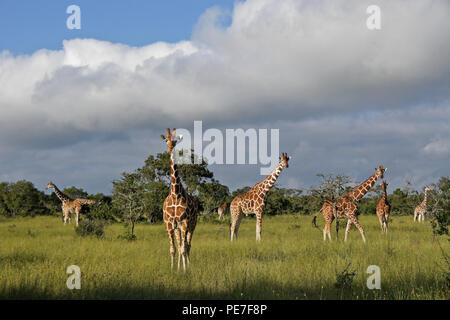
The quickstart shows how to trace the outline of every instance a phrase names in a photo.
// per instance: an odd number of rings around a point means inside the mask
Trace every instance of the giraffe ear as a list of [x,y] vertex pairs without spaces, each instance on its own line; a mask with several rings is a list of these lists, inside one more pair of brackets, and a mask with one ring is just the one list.
[[289,155],[288,160],[291,160],[292,157],[290,156]]
[[166,140],[166,138],[163,134],[159,135],[161,136],[162,140]]

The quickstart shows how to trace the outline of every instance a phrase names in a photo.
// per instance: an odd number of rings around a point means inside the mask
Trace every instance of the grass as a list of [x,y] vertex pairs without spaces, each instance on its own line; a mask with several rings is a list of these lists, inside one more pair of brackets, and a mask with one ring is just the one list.
[[[170,270],[170,262],[168,238],[162,224],[155,225],[139,224],[136,228],[137,241],[127,241],[117,237],[124,232],[123,226],[116,224],[106,227],[105,238],[81,237],[75,233],[73,225],[63,225],[60,218],[48,217],[0,219],[0,299],[7,299],[450,299],[447,285],[448,267],[445,263],[437,240],[433,239],[430,225],[414,223],[411,217],[394,217],[387,236],[382,234],[376,217],[362,216],[360,221],[365,230],[368,242],[364,245],[357,229],[352,227],[347,243],[343,243],[344,228],[340,228],[340,240],[336,241],[333,229],[333,243],[323,242],[321,229],[312,228],[310,216],[289,216],[263,217],[262,243],[255,242],[255,217],[244,218],[240,228],[238,242],[229,243],[228,221],[221,224],[217,220],[200,221],[194,234],[191,255],[191,268],[185,273]],[[366,270],[369,265],[378,265],[381,269],[381,290],[369,290],[366,286],[367,277]],[[66,285],[67,278],[66,267],[77,264],[81,269],[81,290],[69,290]],[[335,285],[350,262],[349,269],[355,272],[350,287]],[[440,243],[445,252],[449,252],[449,241],[440,237]],[[323,227],[323,219],[319,217],[319,227]]]

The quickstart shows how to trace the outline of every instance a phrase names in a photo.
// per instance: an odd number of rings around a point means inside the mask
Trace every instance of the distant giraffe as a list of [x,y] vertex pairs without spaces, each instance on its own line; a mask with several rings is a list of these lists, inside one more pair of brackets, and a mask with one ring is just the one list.
[[417,216],[418,218],[418,222],[422,221],[423,222],[425,218],[425,216],[427,212],[427,204],[428,192],[432,189],[428,186],[426,186],[424,190],[424,198],[422,202],[415,208],[414,213],[414,221],[416,221]]
[[76,199],[74,200],[69,197],[63,193],[58,189],[56,185],[51,182],[50,181],[46,187],[46,190],[53,188],[55,193],[62,203],[63,219],[65,225],[68,220],[70,224],[70,214],[75,212],[75,218],[76,226],[78,226],[79,214],[81,210],[82,205],[89,204],[93,204],[97,202],[89,199]]
[[382,178],[386,168],[380,167],[375,168],[376,172],[361,184],[355,187],[349,192],[336,201],[334,202],[329,200],[325,201],[321,209],[325,220],[325,226],[323,230],[323,237],[325,241],[327,234],[329,239],[331,242],[331,224],[336,217],[341,218],[348,218],[344,241],[346,241],[352,223],[357,227],[361,234],[363,241],[366,242],[366,240],[363,229],[357,220],[358,208],[357,203],[370,189],[376,182],[378,178]]
[[173,150],[178,142],[182,139],[182,136],[176,137],[176,128],[171,132],[167,128],[167,136],[161,135],[164,141],[166,141],[170,155],[171,177],[171,182],[170,193],[166,198],[163,205],[163,216],[165,227],[169,237],[171,260],[171,268],[173,268],[175,253],[174,234],[176,238],[178,251],[178,270],[180,267],[180,260],[182,257],[183,265],[183,269],[186,270],[186,261],[189,267],[190,259],[190,252],[192,237],[197,223],[198,207],[198,203],[192,196],[185,191],[181,182],[174,159]]
[[388,222],[390,214],[390,211],[391,207],[388,201],[386,187],[387,189],[388,183],[384,181],[383,181],[381,185],[383,191],[383,195],[378,204],[376,208],[376,212],[382,229],[382,232],[387,233],[388,229]]
[[218,215],[220,220],[222,219],[224,214],[228,211],[229,211],[229,204],[230,204],[229,202],[225,202],[225,203],[221,205],[218,209]]
[[236,239],[241,220],[242,220],[243,214],[255,213],[257,218],[256,227],[256,241],[261,241],[261,234],[262,216],[265,205],[267,192],[271,189],[284,167],[288,168],[288,162],[290,159],[285,152],[283,153],[279,163],[265,179],[255,185],[246,193],[235,197],[232,201],[230,206],[231,220],[231,242],[235,237]]

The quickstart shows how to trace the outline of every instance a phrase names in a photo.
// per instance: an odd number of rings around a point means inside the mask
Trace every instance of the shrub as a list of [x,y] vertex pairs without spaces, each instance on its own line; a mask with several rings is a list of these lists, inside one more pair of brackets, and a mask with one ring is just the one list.
[[119,237],[116,238],[131,241],[133,241],[137,239],[136,235],[134,233],[134,229],[132,232],[129,227],[129,223],[125,223],[124,226],[125,230],[123,234],[117,236]]
[[104,231],[105,223],[104,221],[90,219],[86,219],[81,221],[80,221],[78,226],[76,227],[75,228],[76,233],[81,236],[83,237],[90,236],[95,236],[100,239],[104,237],[105,233]]
[[345,269],[340,273],[337,273],[335,287],[339,289],[347,289],[351,288],[354,276],[356,275],[356,271],[350,271],[348,270],[351,264],[350,262]]

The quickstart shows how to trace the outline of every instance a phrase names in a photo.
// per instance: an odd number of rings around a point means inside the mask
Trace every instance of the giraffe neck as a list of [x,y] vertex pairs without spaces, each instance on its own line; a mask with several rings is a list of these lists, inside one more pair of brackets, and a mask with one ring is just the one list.
[[263,180],[263,184],[264,188],[263,189],[264,195],[270,190],[275,183],[280,174],[284,167],[282,163],[283,162],[280,162],[267,177]]
[[378,178],[377,174],[375,173],[366,180],[363,183],[356,187],[352,189],[352,190],[349,194],[353,201],[359,201],[371,188],[376,182]]
[[170,190],[171,194],[176,196],[177,195],[181,193],[182,187],[181,183],[177,169],[177,166],[174,161],[173,156],[173,152],[170,153],[171,173],[171,188]]
[[386,188],[383,188],[383,196],[385,200],[386,202],[387,200],[387,193]]
[[59,190],[56,185],[53,185],[54,191],[57,196],[60,200],[62,202],[66,202],[71,200],[71,198],[70,198]]
[[427,206],[427,202],[428,192],[427,189],[424,193],[424,200],[422,202],[422,206],[426,207]]

